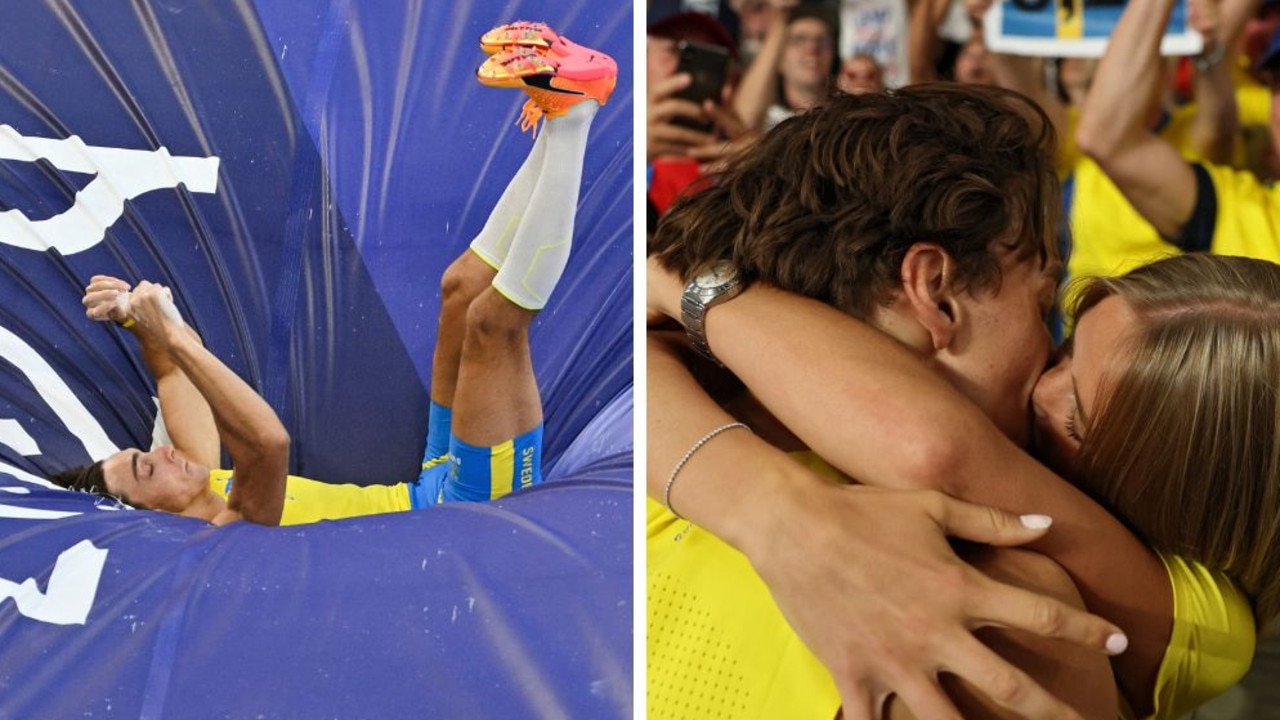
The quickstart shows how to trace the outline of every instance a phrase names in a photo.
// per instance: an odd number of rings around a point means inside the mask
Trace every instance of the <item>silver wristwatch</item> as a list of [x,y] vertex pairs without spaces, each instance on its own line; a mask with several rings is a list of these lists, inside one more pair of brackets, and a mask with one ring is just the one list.
[[682,321],[696,351],[719,365],[719,362],[710,351],[705,334],[705,320],[707,312],[713,307],[737,296],[744,289],[734,265],[725,259],[717,263],[711,269],[700,274],[687,284],[684,290],[681,303]]

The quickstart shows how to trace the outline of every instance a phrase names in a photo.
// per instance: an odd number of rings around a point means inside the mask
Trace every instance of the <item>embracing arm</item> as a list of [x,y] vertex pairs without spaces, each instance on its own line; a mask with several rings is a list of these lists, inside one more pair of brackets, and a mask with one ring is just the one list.
[[1100,165],[1133,206],[1166,238],[1176,237],[1193,212],[1197,198],[1197,186],[1194,171],[1173,146],[1153,132],[1147,125],[1148,108],[1160,81],[1159,44],[1172,7],[1172,0],[1133,0],[1126,8],[1110,39],[1085,102],[1077,132],[1077,145]]
[[289,445],[289,435],[271,408],[253,389],[203,346],[180,318],[165,287],[143,281],[134,293],[131,312],[137,323],[135,329],[139,335],[146,335],[185,376],[207,403],[221,439],[232,458],[236,481],[229,497],[227,511],[213,520],[216,525],[242,519],[265,525],[278,525],[283,509]]
[[[717,435],[689,458],[671,487],[670,500],[676,510],[743,552],[769,587],[785,618],[832,674],[841,695],[846,720],[872,719],[890,691],[921,718],[959,717],[937,685],[937,671],[947,669],[1022,718],[1079,717],[975,639],[970,631],[984,625],[1022,628],[1039,635],[1058,637],[1095,649],[1103,648],[1115,627],[1055,601],[994,582],[959,560],[942,537],[946,533],[994,545],[1018,544],[1039,536],[1042,531],[1024,527],[1014,515],[954,500],[936,492],[891,490],[828,482],[745,430],[735,429]],[[709,431],[733,420],[702,391],[688,370],[681,343],[660,332],[648,334],[648,486],[650,496],[661,502],[671,473],[689,448]]]
[[[1172,608],[1168,579],[1160,559],[1111,515],[1068,482],[1058,478],[1007,439],[980,410],[897,341],[822,303],[757,285],[707,315],[707,336],[715,353],[781,421],[820,455],[859,481],[889,486],[939,489],[968,501],[989,504],[1014,513],[1046,513],[1054,518],[1053,532],[1029,546],[1060,563],[1074,579],[1090,609],[1116,622],[1132,640],[1130,650],[1112,662],[1127,697],[1148,697],[1168,638]],[[678,309],[678,279],[650,282],[650,299],[660,295],[660,308]],[[650,275],[664,272],[650,263]]]

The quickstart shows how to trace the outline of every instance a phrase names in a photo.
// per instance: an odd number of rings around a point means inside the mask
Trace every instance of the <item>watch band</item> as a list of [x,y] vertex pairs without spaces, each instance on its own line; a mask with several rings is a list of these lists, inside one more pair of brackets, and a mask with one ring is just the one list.
[[721,364],[711,351],[706,338],[705,327],[706,315],[712,307],[732,299],[742,292],[743,286],[737,275],[736,271],[728,261],[722,261],[710,270],[700,274],[686,285],[681,301],[681,316],[683,324],[694,348],[698,353],[719,365]]
[[711,352],[706,339],[704,323],[707,306],[687,296],[682,299],[681,307],[683,324],[694,348],[698,353],[707,358],[719,363]]

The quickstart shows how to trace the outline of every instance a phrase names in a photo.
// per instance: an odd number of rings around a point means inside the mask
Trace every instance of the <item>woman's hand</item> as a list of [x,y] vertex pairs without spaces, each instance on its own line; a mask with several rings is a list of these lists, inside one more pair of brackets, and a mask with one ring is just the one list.
[[1123,650],[1125,640],[1114,625],[1062,602],[993,581],[961,560],[948,545],[945,535],[997,546],[1019,545],[1042,537],[1048,525],[1044,516],[1019,516],[953,499],[933,491],[903,491],[809,482],[773,496],[774,510],[742,539],[742,548],[766,583],[788,622],[831,672],[842,697],[844,720],[877,719],[888,695],[895,694],[918,718],[957,719],[961,717],[938,683],[938,672],[954,673],[1018,717],[1043,719],[1078,718],[1078,714],[975,638],[971,631],[984,625],[1017,628],[1042,636],[1062,639],[1102,652]]
[[692,84],[692,76],[687,73],[678,73],[655,84],[650,93],[647,114],[647,148],[648,162],[665,157],[687,157],[692,149],[717,143],[715,134],[709,131],[696,130],[676,122],[681,119],[695,123],[702,123],[709,120],[700,106],[695,102],[677,97],[674,95]]

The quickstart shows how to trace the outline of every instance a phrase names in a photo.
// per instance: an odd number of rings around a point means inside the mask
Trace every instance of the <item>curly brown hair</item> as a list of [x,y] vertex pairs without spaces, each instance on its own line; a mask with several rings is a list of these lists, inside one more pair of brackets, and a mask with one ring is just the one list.
[[822,301],[864,319],[900,285],[900,267],[908,249],[920,240],[937,243],[954,259],[957,290],[999,290],[1001,253],[1014,251],[1020,259],[1057,259],[1055,231],[1060,201],[1053,160],[1056,137],[1051,122],[1034,102],[1016,92],[985,86],[932,83],[858,96],[836,93],[829,101],[781,124],[734,157],[675,204],[650,240],[649,253],[686,280],[723,258],[733,261],[745,281],[760,281]]

